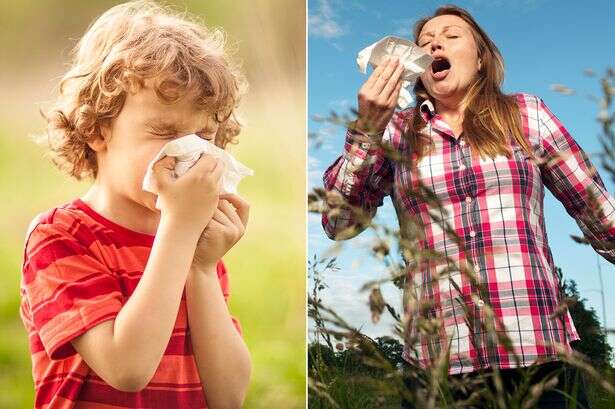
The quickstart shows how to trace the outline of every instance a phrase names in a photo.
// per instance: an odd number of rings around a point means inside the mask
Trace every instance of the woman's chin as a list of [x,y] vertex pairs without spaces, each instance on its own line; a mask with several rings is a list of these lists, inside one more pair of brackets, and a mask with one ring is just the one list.
[[431,90],[430,94],[436,98],[446,98],[454,96],[458,94],[463,88],[460,87],[458,83],[453,83],[455,82],[446,80],[431,84]]
[[454,88],[447,84],[437,83],[436,85],[435,83],[431,93],[436,99],[439,99],[446,98],[453,95],[454,93]]

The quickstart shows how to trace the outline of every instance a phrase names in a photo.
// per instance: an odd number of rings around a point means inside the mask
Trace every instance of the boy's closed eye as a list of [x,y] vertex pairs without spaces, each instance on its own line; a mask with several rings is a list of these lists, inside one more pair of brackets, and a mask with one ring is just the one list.
[[[188,134],[191,132],[182,131],[178,131],[174,129],[162,129],[150,128],[147,132],[156,138],[163,139],[174,139]],[[204,129],[193,133],[199,136],[206,140],[211,141],[215,138],[215,132],[208,129]]]

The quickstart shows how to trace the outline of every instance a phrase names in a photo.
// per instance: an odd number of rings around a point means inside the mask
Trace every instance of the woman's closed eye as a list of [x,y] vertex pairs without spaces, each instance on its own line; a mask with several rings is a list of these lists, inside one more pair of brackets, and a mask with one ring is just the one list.
[[[419,45],[419,47],[423,47],[431,43],[431,41],[428,41],[426,42],[421,45]],[[459,36],[447,36],[447,38],[459,38]]]

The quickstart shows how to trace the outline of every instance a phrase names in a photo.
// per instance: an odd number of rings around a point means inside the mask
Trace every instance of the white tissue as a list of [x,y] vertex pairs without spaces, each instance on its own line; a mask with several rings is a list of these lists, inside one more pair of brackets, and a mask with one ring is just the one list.
[[[237,194],[237,186],[241,179],[246,176],[250,176],[254,174],[253,170],[242,164],[224,150],[207,141],[195,134],[190,134],[174,140],[166,144],[149,164],[142,185],[143,190],[154,193],[152,174],[152,170],[154,163],[166,156],[172,156],[176,158],[176,162],[174,172],[176,178],[181,176],[187,172],[189,168],[193,166],[199,158],[202,153],[208,154],[214,157],[219,158],[223,161],[225,168],[221,178],[221,192]],[[159,209],[159,197],[156,202],[156,208]]]
[[426,53],[417,45],[411,41],[402,38],[391,36],[387,36],[360,51],[357,57],[357,62],[360,72],[366,73],[368,62],[374,69],[378,66],[386,56],[394,56],[399,58],[400,63],[404,65],[404,70],[402,74],[402,88],[400,92],[397,105],[400,109],[404,109],[410,104],[413,99],[411,93],[408,88],[416,82],[421,75],[433,61],[433,57]]

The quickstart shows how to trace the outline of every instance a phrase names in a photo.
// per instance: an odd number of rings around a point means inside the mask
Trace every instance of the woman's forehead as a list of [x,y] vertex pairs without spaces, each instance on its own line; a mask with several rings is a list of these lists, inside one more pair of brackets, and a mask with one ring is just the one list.
[[470,30],[469,24],[466,21],[459,17],[454,15],[441,15],[443,16],[438,16],[431,19],[424,24],[419,35],[424,35],[429,34],[434,35],[436,32],[443,31],[446,29],[460,29],[468,31]]

